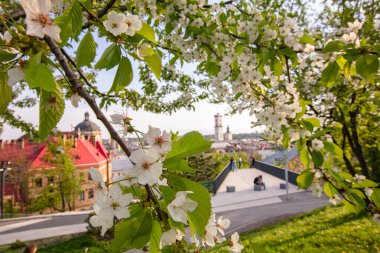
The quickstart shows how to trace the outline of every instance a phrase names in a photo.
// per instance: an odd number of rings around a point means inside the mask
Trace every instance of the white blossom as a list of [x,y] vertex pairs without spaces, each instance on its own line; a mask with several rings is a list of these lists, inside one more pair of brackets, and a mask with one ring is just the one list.
[[337,194],[336,194],[330,198],[329,201],[331,203],[334,205],[337,205],[341,200]]
[[366,196],[369,197],[371,197],[373,193],[373,189],[368,187],[365,187],[364,191]]
[[322,149],[324,146],[323,141],[316,139],[314,139],[311,144],[312,145],[312,149],[314,150],[318,150],[318,151]]
[[126,34],[130,36],[134,36],[136,31],[137,31],[141,30],[142,26],[142,24],[138,17],[139,16],[133,15],[129,15],[131,16],[127,16],[125,20],[125,25],[126,23],[127,28],[125,32]]
[[113,34],[113,35],[117,36],[123,33],[127,33],[126,32],[128,28],[126,21],[126,17],[124,14],[115,12],[116,11],[110,11],[107,16],[107,20],[103,22],[104,27],[105,25],[106,30]]
[[373,219],[373,220],[379,224],[380,226],[380,214],[374,214]]
[[161,132],[160,128],[155,128],[149,125],[149,129],[147,133],[143,135],[144,140],[148,143],[153,150],[160,154],[170,151],[171,147],[171,133],[167,133],[166,131]]
[[232,245],[228,250],[231,252],[236,253],[240,253],[244,248],[244,246],[238,243],[239,239],[239,236],[237,232],[236,231],[233,235],[232,233],[231,240]]
[[356,41],[357,37],[356,33],[352,32],[348,33],[350,34],[345,34],[341,37],[341,41],[345,43],[346,44],[354,43]]
[[362,27],[363,23],[357,20],[357,19],[353,22],[348,22],[348,25],[351,32],[358,33],[358,32]]
[[9,31],[5,31],[4,34],[1,34],[0,32],[0,37],[4,42],[6,45],[10,44],[10,43],[13,38],[13,37]]
[[52,21],[49,15],[49,13],[52,9],[50,0],[20,0],[20,3],[25,11],[27,27],[26,34],[42,38],[46,35],[50,36],[54,41],[61,43],[60,34],[61,29],[57,26],[54,26]]
[[144,149],[140,149],[133,152],[129,158],[135,165],[133,169],[133,172],[136,177],[139,184],[144,184],[152,185],[160,181],[160,177],[162,173],[162,165],[159,161],[159,157],[157,153],[151,150]]
[[367,178],[363,175],[355,174],[354,179],[355,180],[356,180],[359,185],[361,183]]
[[218,232],[224,236],[224,230],[228,228],[229,227],[231,223],[229,219],[223,219],[223,217],[221,216],[218,218],[217,225]]
[[311,188],[312,188],[312,195],[318,198],[321,198],[322,197],[323,189],[319,183],[315,183]]
[[90,175],[92,180],[101,184],[102,189],[106,189],[106,188],[103,178],[102,174],[98,170],[94,168],[90,168],[89,171]]
[[133,198],[132,194],[128,193],[123,195],[120,186],[116,184],[113,184],[108,192],[104,191],[100,192],[96,195],[96,204],[94,204],[100,208],[99,214],[98,215],[105,219],[113,219],[114,216],[118,219],[128,218],[130,215],[129,211],[127,207],[129,205]]
[[188,194],[193,192],[189,191],[180,191],[176,193],[176,196],[174,200],[167,206],[170,215],[174,221],[181,222],[187,225],[187,213],[189,213],[195,210],[198,204],[198,203],[194,201],[187,197]]
[[181,231],[174,228],[164,232],[161,237],[160,244],[160,249],[167,245],[170,245],[176,242],[177,240],[180,241],[183,239],[184,235],[185,234]]
[[[104,190],[96,195],[96,201],[94,207],[95,215],[91,216],[89,220],[90,224],[95,227],[101,227],[101,235],[103,236],[109,228],[110,229],[113,225],[114,217],[117,217],[119,219],[128,218],[130,215],[127,205],[132,201],[132,195],[128,194],[122,195],[121,188],[117,185],[113,185],[108,193]],[[97,173],[93,173],[94,177],[99,179]]]
[[101,234],[103,237],[107,230],[113,227],[113,217],[112,219],[105,216],[101,214],[99,215],[100,210],[98,207],[96,210],[94,206],[95,212],[96,214],[90,217],[89,222],[92,226],[97,227],[101,227]]
[[71,101],[72,106],[76,107],[76,109],[79,105],[80,100],[81,102],[81,98],[78,93],[73,93],[70,99]]
[[10,87],[13,87],[13,85],[20,81],[25,80],[25,76],[24,73],[23,68],[19,66],[15,66],[7,71],[8,77],[8,82],[7,82]]

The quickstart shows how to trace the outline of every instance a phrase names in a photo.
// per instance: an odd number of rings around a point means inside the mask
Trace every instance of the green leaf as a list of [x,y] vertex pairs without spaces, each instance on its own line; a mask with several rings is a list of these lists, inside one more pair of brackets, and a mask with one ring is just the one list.
[[61,45],[65,45],[70,37],[78,38],[78,37],[82,31],[82,26],[83,22],[82,15],[82,8],[78,0],[73,0],[75,1],[72,1],[69,7],[65,10],[63,14],[55,19],[55,23],[57,23],[60,27],[61,28],[60,37],[62,41]]
[[55,86],[55,90],[50,92],[43,90],[41,92],[40,99],[40,103],[39,108],[40,106],[39,117],[39,137],[43,140],[47,138],[53,129],[57,124],[60,120],[64,112],[65,103],[64,102],[64,98],[60,86],[56,84]]
[[331,87],[336,83],[340,76],[339,75],[339,65],[335,62],[330,62],[326,68],[322,71],[321,82],[324,83],[327,87]]
[[113,252],[126,251],[130,249],[141,249],[150,241],[153,223],[152,216],[151,212],[145,210],[141,208],[137,208],[133,215],[131,210],[131,216],[127,219],[123,220],[115,226],[115,236],[112,242],[112,248]]
[[377,74],[379,67],[379,63],[378,56],[374,55],[361,55],[363,56],[359,56],[356,62],[356,67],[357,73],[363,77],[368,81],[370,82],[374,82],[374,80]]
[[304,122],[308,122],[312,124],[313,126],[314,127],[319,128],[321,127],[320,122],[321,121],[317,118],[307,118],[303,119]]
[[97,45],[90,31],[88,31],[82,40],[78,47],[76,58],[76,64],[77,68],[79,68],[83,66],[88,66],[90,69],[92,63],[95,58]]
[[323,141],[324,145],[324,148],[329,152],[336,156],[339,160],[342,160],[343,158],[343,152],[341,148],[334,143],[327,141]]
[[156,44],[159,43],[156,41],[155,34],[155,33],[152,27],[145,23],[144,24],[143,22],[142,27],[139,31],[136,31],[136,33],[142,36],[152,42]]
[[222,25],[224,25],[227,21],[228,17],[227,16],[223,11],[219,16],[219,19]]
[[354,183],[352,187],[355,188],[364,188],[368,187],[371,188],[378,187],[379,183],[377,183],[373,181],[368,179],[364,179],[361,183]]
[[12,88],[8,86],[7,81],[7,74],[3,72],[0,72],[0,111],[0,115],[5,111],[9,103],[11,102],[12,98]]
[[326,181],[323,188],[325,193],[325,194],[331,198],[332,197],[335,195],[337,195],[339,193],[334,187],[331,183],[327,182]]
[[5,62],[13,60],[15,57],[16,59],[17,54],[13,54],[2,50],[0,50],[0,62]]
[[155,75],[157,79],[160,79],[162,69],[162,65],[160,56],[156,53],[145,57],[144,58],[144,59],[147,64],[152,71]]
[[209,61],[207,61],[204,66],[205,69],[208,74],[212,76],[216,76],[219,73],[220,69],[219,65],[217,63]]
[[188,219],[190,227],[192,232],[196,231],[197,235],[204,235],[205,228],[211,215],[211,204],[210,195],[206,189],[200,184],[179,176],[169,175],[168,179],[173,187],[176,191],[176,192],[181,191],[192,191],[193,193],[186,195],[191,199],[197,202],[198,204],[196,208],[193,212],[187,214]]
[[333,41],[329,42],[323,49],[322,52],[325,53],[336,52],[344,48],[345,44],[343,42],[339,41]]
[[310,163],[310,159],[309,152],[307,148],[303,148],[305,149],[301,150],[300,155],[300,159],[303,165],[307,168],[309,167]]
[[211,142],[204,139],[204,138],[199,132],[193,131],[188,133],[183,136],[177,141],[172,144],[172,147],[170,152],[166,155],[166,159],[163,163],[171,163],[173,162],[192,155],[210,150],[211,146]]
[[159,253],[160,251],[160,247],[159,249],[161,237],[162,235],[162,231],[160,223],[157,221],[153,221],[152,225],[152,229],[151,233],[150,242],[149,252],[152,253]]
[[355,189],[350,189],[347,195],[345,196],[353,202],[357,204],[359,206],[363,208],[367,207],[366,206],[365,199],[364,201],[365,196],[362,191]]
[[182,159],[177,159],[179,160],[172,160],[172,162],[170,162],[164,161],[163,166],[169,171],[178,171],[192,173],[196,172],[196,169],[192,168],[188,165],[188,162]]
[[128,58],[123,56],[120,61],[114,80],[113,84],[109,92],[115,91],[116,92],[120,91],[131,83],[133,79],[133,72],[131,63],[129,59]]
[[283,55],[288,56],[290,58],[297,58],[297,53],[293,50],[289,48],[283,48],[285,49],[280,49],[279,52],[280,53]]
[[314,173],[309,170],[305,170],[298,176],[296,180],[299,187],[299,188],[303,189],[307,189],[312,183],[313,182],[315,173]]
[[346,172],[339,172],[339,176],[343,178],[344,179],[349,182],[353,182],[354,180],[352,175]]
[[25,78],[30,88],[41,88],[45,90],[46,91],[55,91],[56,89],[56,82],[51,69],[47,66],[41,63],[40,64],[41,58],[41,52],[30,58],[29,62],[25,65],[24,70]]
[[119,63],[121,55],[121,50],[119,46],[117,44],[113,43],[104,51],[101,57],[98,61],[95,66],[95,68],[100,69],[104,69],[108,70],[113,68],[114,67]]
[[304,34],[306,35],[302,35],[304,36],[300,37],[299,42],[305,44],[307,44],[316,45],[316,44],[313,38],[308,35]]
[[323,154],[319,151],[315,150],[313,151],[312,152],[312,158],[313,162],[316,167],[321,167],[324,161]]
[[380,208],[380,190],[379,188],[375,188],[374,190],[373,188],[373,193],[371,197],[372,200],[375,205]]
[[358,213],[362,212],[363,208],[361,208],[361,207],[357,205],[353,205],[347,201],[343,199],[344,209],[351,213],[353,213],[360,214]]

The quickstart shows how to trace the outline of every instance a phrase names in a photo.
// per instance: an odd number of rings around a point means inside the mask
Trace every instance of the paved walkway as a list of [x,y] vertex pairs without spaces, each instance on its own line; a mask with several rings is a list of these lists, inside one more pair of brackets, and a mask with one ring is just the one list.
[[[212,197],[213,212],[219,212],[235,210],[250,207],[265,205],[282,202],[281,196],[286,195],[286,189],[280,189],[280,183],[285,183],[283,180],[256,169],[240,169],[235,172],[229,172],[229,173],[219,189],[216,195]],[[253,179],[259,175],[263,175],[263,180],[266,184],[266,190],[260,191],[253,191]],[[289,183],[289,193],[303,192],[302,190],[298,190],[298,187]],[[235,186],[236,192],[226,192],[226,186]]]
[[[236,231],[243,232],[249,231],[260,226],[276,222],[279,220],[287,218],[302,212],[309,211],[328,204],[328,198],[317,199],[311,196],[310,192],[302,192],[290,194],[288,200],[283,196],[279,196],[261,199],[251,200],[239,203],[235,202],[233,208],[229,206],[221,208],[213,207],[218,217],[220,215],[231,220],[231,226],[226,233],[230,234]],[[85,220],[88,215],[88,211],[71,215],[68,214],[61,216],[54,215],[50,217],[37,218],[38,216],[29,220],[21,220],[17,223],[5,225],[0,227],[0,245],[9,244],[17,240],[28,241],[33,241],[44,238],[54,237],[71,234],[86,232],[86,225]],[[228,193],[231,199],[235,199],[234,195],[238,196],[239,192],[235,193]]]

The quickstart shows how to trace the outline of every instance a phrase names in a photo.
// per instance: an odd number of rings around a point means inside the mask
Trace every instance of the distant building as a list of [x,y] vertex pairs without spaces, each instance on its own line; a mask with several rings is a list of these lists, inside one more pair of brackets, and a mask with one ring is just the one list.
[[215,122],[215,142],[219,142],[224,140],[223,135],[222,118],[222,114],[221,116],[218,112],[215,116],[214,114]]
[[[64,140],[70,139],[74,141],[73,159],[74,163],[78,170],[78,173],[82,179],[81,186],[81,190],[75,202],[75,207],[80,208],[89,207],[93,205],[98,184],[92,180],[88,172],[90,168],[95,168],[101,173],[105,182],[110,182],[111,178],[112,167],[109,155],[102,143],[100,129],[97,125],[89,120],[89,114],[86,112],[84,121],[78,124],[75,128],[73,132],[63,132],[62,136]],[[26,189],[27,196],[20,196],[19,189],[14,189],[8,184],[6,194],[6,199],[12,199],[16,202],[22,198],[28,197],[28,199],[33,199],[33,197],[40,193],[44,186],[54,183],[54,179],[47,177],[43,172],[47,169],[51,169],[50,165],[43,162],[42,158],[47,151],[47,143],[49,141],[54,141],[55,137],[49,137],[47,142],[39,143],[33,141],[23,136],[16,140],[8,141],[0,140],[0,161],[9,161],[13,164],[22,164],[22,170],[33,173],[25,173],[32,176],[27,176]]]
[[214,141],[217,142],[231,142],[233,139],[232,134],[230,131],[230,129],[228,125],[227,128],[227,132],[223,134],[222,115],[221,116],[218,112],[215,116],[214,114],[215,122],[215,128]]
[[227,127],[227,131],[228,132],[224,133],[224,141],[231,142],[233,139],[232,132],[231,134],[230,129],[228,125]]

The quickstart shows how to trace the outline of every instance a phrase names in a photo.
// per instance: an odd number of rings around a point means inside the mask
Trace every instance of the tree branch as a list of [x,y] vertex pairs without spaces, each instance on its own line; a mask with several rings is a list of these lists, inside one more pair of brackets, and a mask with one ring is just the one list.
[[[88,86],[98,95],[104,97],[117,98],[117,96],[113,95],[109,95],[105,93],[101,92],[89,82],[84,74],[81,69],[78,68],[77,71],[79,75],[83,80],[86,84]],[[74,68],[77,68],[76,64],[74,61],[62,47],[61,51],[69,63],[73,65]]]
[[107,129],[111,136],[111,138],[115,140],[120,146],[128,157],[131,153],[117,132],[110,123],[97,104],[95,98],[91,97],[83,88],[79,82],[75,74],[70,67],[63,54],[61,50],[51,37],[45,35],[44,38],[49,47],[58,60],[66,75],[67,76],[73,90],[77,91],[80,96],[87,102],[95,114],[98,119],[102,122]]

